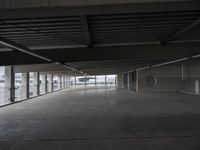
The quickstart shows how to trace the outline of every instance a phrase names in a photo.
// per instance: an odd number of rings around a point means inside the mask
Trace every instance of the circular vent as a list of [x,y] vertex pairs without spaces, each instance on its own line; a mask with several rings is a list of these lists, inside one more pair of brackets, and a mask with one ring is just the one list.
[[150,87],[155,87],[157,83],[157,81],[156,77],[155,77],[151,75],[150,75],[146,77],[146,85]]

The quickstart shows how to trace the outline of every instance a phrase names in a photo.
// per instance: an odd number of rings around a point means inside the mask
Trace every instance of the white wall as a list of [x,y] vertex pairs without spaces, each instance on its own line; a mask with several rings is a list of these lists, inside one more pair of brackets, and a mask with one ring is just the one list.
[[[197,86],[198,81],[200,84],[200,61],[194,61],[196,62],[192,61],[194,62],[189,62],[182,64],[182,75],[183,73],[182,84],[183,82],[182,90],[188,92],[199,94],[200,92],[199,90],[197,91],[199,85]],[[195,83],[196,81],[196,85],[195,87]],[[195,88],[196,86],[196,90]]]
[[[178,92],[181,88],[181,66],[179,65],[167,65],[169,66],[164,66],[160,67],[147,69],[139,71],[138,74],[138,84],[139,92]],[[152,76],[155,77],[156,81],[157,81],[155,85],[151,87],[147,85],[146,81],[148,76]]]

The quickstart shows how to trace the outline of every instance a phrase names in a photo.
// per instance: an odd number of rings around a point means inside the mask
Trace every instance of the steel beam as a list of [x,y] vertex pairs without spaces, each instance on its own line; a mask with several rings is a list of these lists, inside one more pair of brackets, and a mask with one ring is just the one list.
[[110,14],[131,13],[138,13],[163,12],[167,12],[188,11],[192,11],[199,10],[199,8],[200,2],[196,0],[192,0],[190,1],[181,1],[177,2],[177,1],[164,2],[158,3],[160,2],[146,3],[141,3],[129,4],[125,3],[120,5],[108,5],[90,6],[62,7],[58,6],[52,7],[45,7],[22,9],[4,9],[0,10],[0,17],[1,19],[16,18],[27,18],[32,17],[30,18],[41,17],[64,16],[72,16],[76,15],[76,16],[81,14],[84,15],[92,15],[97,14],[95,15],[104,14]]
[[169,42],[169,41],[173,41],[177,39],[179,37],[185,33],[189,31],[195,27],[199,25],[200,25],[200,18],[196,20],[196,21],[189,25],[184,28],[176,33],[170,36],[166,39],[160,42],[164,44],[165,44]]
[[[54,37],[59,39],[64,40],[68,42],[71,42],[77,44],[83,44],[85,43],[78,42],[66,36],[62,36],[49,33],[45,30],[45,31],[37,29],[32,29],[31,27],[27,27],[25,24],[24,26],[22,25],[10,24],[13,26],[16,28],[26,29],[27,31],[31,31],[35,32],[39,34],[42,34],[48,36]],[[9,23],[6,22],[8,21],[2,21],[0,22],[6,25],[8,24],[9,25]]]
[[83,28],[83,29],[86,39],[88,47],[92,47],[93,45],[92,36],[89,28],[87,16],[80,16]]
[[7,47],[12,49],[15,50],[22,52],[35,57],[45,61],[49,63],[53,63],[54,64],[63,66],[65,68],[72,70],[76,72],[78,72],[82,74],[84,74],[83,72],[78,70],[79,69],[73,68],[65,64],[52,60],[46,57],[44,57],[36,53],[24,46],[14,42],[5,38],[1,37],[0,38],[0,44]]

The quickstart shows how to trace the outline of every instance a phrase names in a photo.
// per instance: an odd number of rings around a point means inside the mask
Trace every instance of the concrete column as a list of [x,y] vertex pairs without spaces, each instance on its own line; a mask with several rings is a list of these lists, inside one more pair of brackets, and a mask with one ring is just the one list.
[[41,76],[41,81],[42,87],[40,89],[42,93],[46,94],[47,92],[47,76],[48,75],[44,74],[39,75]]
[[13,70],[13,66],[6,66],[5,69],[5,90],[9,90],[11,92],[5,92],[5,98],[10,98],[7,100],[10,100],[10,102],[14,102],[15,100],[15,75]]
[[63,75],[64,88],[68,87],[66,85],[66,75]]
[[48,92],[52,92],[53,90],[53,74],[48,74]]
[[105,86],[107,86],[107,75],[105,75]]
[[200,84],[199,80],[195,80],[195,94],[200,94]]
[[127,89],[128,87],[128,77],[127,73],[124,73],[122,74],[123,78],[122,82],[123,80],[123,88]]
[[67,89],[70,85],[69,84],[68,77],[69,76],[65,75],[65,85]]
[[139,92],[139,70],[136,70],[136,92]]
[[85,87],[86,85],[86,75],[85,77]]
[[62,88],[62,79],[61,75],[58,76],[59,80],[59,87],[61,91]]
[[68,78],[65,74],[65,86],[67,89],[68,85]]
[[33,91],[33,95],[35,96],[39,95],[40,84],[39,83],[39,72],[34,72],[33,75],[33,86],[34,84]]
[[62,85],[63,90],[65,88],[64,75],[61,75]]
[[117,87],[122,88],[123,87],[122,74],[117,74]]
[[45,86],[45,95],[48,91],[47,88],[48,88],[47,81],[47,74],[45,74],[45,84],[44,82]]
[[51,74],[51,78],[50,83],[51,81],[51,92],[53,92],[53,85],[54,87],[53,76],[55,75]]
[[132,73],[131,71],[129,74],[128,72],[128,90],[132,91],[133,89],[133,80],[132,76],[133,78]]
[[22,98],[26,98],[25,99],[29,98],[29,73],[28,72],[26,73],[22,73]]
[[95,87],[97,83],[96,80],[96,74],[95,76]]
[[68,85],[69,87],[73,86],[71,84],[71,77],[69,75],[67,79]]
[[76,77],[74,78],[75,82],[74,81],[75,84],[75,88],[76,86]]

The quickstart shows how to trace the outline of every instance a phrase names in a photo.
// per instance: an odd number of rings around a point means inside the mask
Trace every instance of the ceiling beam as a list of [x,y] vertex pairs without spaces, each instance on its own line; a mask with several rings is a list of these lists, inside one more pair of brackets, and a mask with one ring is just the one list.
[[190,1],[184,1],[186,2],[181,1],[177,2],[173,1],[163,2],[143,3],[131,4],[109,5],[90,6],[62,7],[59,6],[55,7],[42,7],[36,8],[14,9],[4,9],[0,10],[0,18],[2,19],[15,18],[26,18],[43,17],[64,16],[72,16],[89,15],[99,15],[106,14],[106,15],[110,14],[131,13],[143,13],[158,12],[160,13],[165,12],[190,11],[194,11],[199,10],[200,2],[196,0],[192,0]]
[[170,41],[175,41],[177,38],[186,33],[195,27],[199,25],[200,25],[200,18],[198,19],[192,23],[181,30],[170,36],[166,39],[160,42],[163,44],[166,44]]
[[42,50],[37,50],[38,53],[44,56],[48,56],[50,58],[57,58],[57,60],[62,60],[69,63],[70,62],[76,62],[93,61],[114,60],[134,60],[155,59],[160,59],[167,58],[172,59],[185,56],[188,55],[188,52],[198,52],[199,54],[199,49],[200,45],[197,41],[196,43],[176,43],[165,45],[155,44],[145,45],[123,46],[98,47],[88,48],[74,48],[62,49]]
[[67,65],[51,59],[47,57],[45,57],[36,53],[37,52],[34,52],[26,47],[20,44],[14,42],[5,38],[1,37],[0,38],[0,44],[6,47],[10,48],[14,50],[21,51],[19,52],[25,53],[32,56],[40,59],[47,62],[48,63],[56,64],[57,65],[61,65],[63,67],[73,71],[78,72],[82,74],[84,74],[83,72],[78,70],[79,69],[73,68]]
[[[27,31],[32,31],[38,34],[40,34],[46,36],[53,37],[64,41],[71,42],[77,44],[83,44],[84,46],[84,43],[77,41],[76,41],[71,38],[64,36],[60,35],[56,35],[43,30],[36,29],[32,29],[32,27],[28,27],[25,25],[18,25],[13,23],[13,25],[12,23],[11,25],[15,28],[24,29]],[[3,21],[0,22],[4,24],[7,25],[5,24],[9,24],[11,23],[6,22],[8,21],[3,20]]]
[[89,26],[87,16],[80,16],[83,28],[84,33],[87,43],[88,47],[93,47],[93,42],[91,32],[89,28]]
[[[139,64],[142,64],[148,60],[149,63],[153,60],[157,60],[176,59],[184,57],[188,57],[189,55],[200,54],[200,42],[193,42],[189,43],[183,42],[185,43],[170,43],[166,45],[154,44],[141,45],[119,46],[96,47],[90,48],[77,48],[79,47],[73,48],[47,48],[43,50],[38,50],[34,49],[34,52],[40,55],[53,60],[59,60],[59,62],[66,62],[70,66],[77,68],[80,66],[74,66],[70,63],[79,62],[84,62],[105,61],[125,61],[129,60],[134,61],[138,61]],[[11,51],[12,52],[0,52],[0,65],[8,65],[15,64],[13,65],[24,64],[30,64],[47,63],[46,61],[32,57],[30,55],[23,53]],[[19,57],[21,59],[15,59]]]

